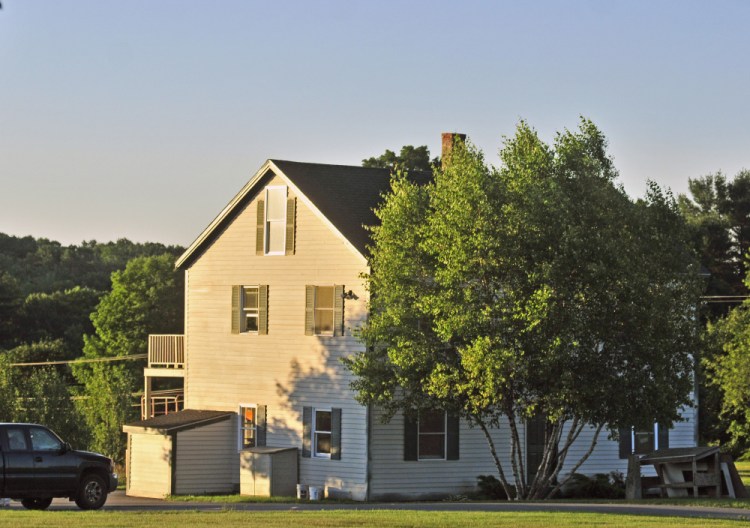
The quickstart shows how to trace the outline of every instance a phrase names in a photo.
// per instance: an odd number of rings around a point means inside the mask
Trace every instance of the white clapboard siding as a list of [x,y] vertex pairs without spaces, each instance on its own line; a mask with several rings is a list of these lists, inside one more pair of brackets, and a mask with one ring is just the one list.
[[[492,475],[497,477],[497,471],[490,454],[487,442],[481,430],[477,428],[470,428],[462,419],[459,436],[459,461],[403,461],[404,424],[402,415],[397,415],[387,424],[382,424],[379,419],[381,414],[376,410],[372,425],[370,498],[375,500],[432,498],[454,494],[476,491],[478,475]],[[591,456],[576,472],[588,475],[617,471],[627,473],[627,459],[620,459],[618,442],[607,438],[608,432],[604,429]],[[676,423],[670,431],[670,447],[695,447],[695,407],[686,407],[680,411],[685,421]],[[510,428],[505,423],[500,428],[492,429],[491,434],[507,479],[511,484],[514,480],[510,460]],[[593,429],[585,429],[571,448],[561,474],[566,475],[586,452],[593,437]],[[519,432],[522,449],[525,449],[525,427],[520,423]],[[643,473],[649,475],[653,473],[653,468],[643,467]]]
[[172,474],[171,460],[172,456],[172,445],[171,438],[166,435],[161,435],[129,433],[130,441],[129,450],[130,462],[127,486],[127,494],[142,497],[162,498],[171,494]]
[[[619,458],[619,442],[608,438],[609,432],[603,429],[592,455],[575,471],[582,474],[591,475],[599,473],[608,473],[616,471],[626,474],[628,460]],[[669,447],[694,447],[696,440],[695,433],[696,429],[697,409],[692,406],[682,407],[680,413],[684,421],[675,423],[669,432]],[[593,438],[593,427],[583,431],[572,447],[562,471],[562,475],[570,472],[575,464],[587,451]],[[645,475],[651,476],[656,474],[652,466],[644,466],[641,472]]]
[[[365,261],[298,198],[294,255],[256,256],[257,195],[187,270],[186,327],[186,408],[238,411],[240,404],[267,405],[267,446],[302,448],[302,410],[305,406],[342,409],[342,460],[323,460],[300,458],[300,481],[307,484],[351,489],[364,498],[367,472],[366,410],[355,401],[349,385],[353,378],[341,363],[340,359],[364,348],[351,332],[365,317],[366,294],[360,274],[365,271]],[[340,337],[304,336],[305,306],[305,285],[344,285],[346,291],[352,290],[357,298],[345,300],[345,335]],[[231,293],[233,285],[259,285],[268,285],[268,335],[231,334]],[[283,180],[277,177],[264,184],[283,185]],[[237,465],[239,457],[237,448],[233,456]],[[234,483],[239,484],[238,470]]]
[[[404,423],[402,415],[396,414],[387,425],[380,422],[380,412],[375,411],[372,423],[370,496],[373,500],[429,498],[476,491],[478,475],[498,475],[484,433],[478,428],[471,428],[461,419],[459,435],[459,460],[448,460],[404,461]],[[510,452],[510,434],[507,424],[491,431],[496,449],[506,470],[506,477],[513,481],[508,456]],[[523,428],[519,433],[523,436]]]
[[215,423],[177,432],[175,440],[175,494],[231,493],[235,488],[237,464],[233,461],[237,456],[234,438],[234,426],[232,420],[225,420]]

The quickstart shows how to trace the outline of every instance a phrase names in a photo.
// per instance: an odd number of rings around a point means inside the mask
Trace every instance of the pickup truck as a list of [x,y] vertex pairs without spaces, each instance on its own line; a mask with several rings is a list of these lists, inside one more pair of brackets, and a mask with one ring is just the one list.
[[112,459],[99,454],[74,450],[47,427],[35,424],[0,423],[0,496],[19,500],[26,509],[43,510],[48,508],[54,497],[67,497],[82,509],[99,509],[105,504],[108,494],[116,489],[118,481]]

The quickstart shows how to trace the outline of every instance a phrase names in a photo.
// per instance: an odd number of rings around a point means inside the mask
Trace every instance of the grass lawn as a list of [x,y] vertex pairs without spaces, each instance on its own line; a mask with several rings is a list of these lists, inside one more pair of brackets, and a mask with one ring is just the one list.
[[183,528],[187,526],[219,526],[223,528],[246,527],[250,525],[269,527],[358,527],[375,526],[379,528],[404,527],[437,527],[454,528],[458,526],[485,527],[546,527],[563,528],[584,526],[615,527],[739,527],[743,521],[607,514],[554,512],[430,512],[398,511],[332,511],[298,512],[146,512],[61,512],[3,511],[0,515],[0,527],[20,527],[29,528],[54,526],[58,528],[103,527],[136,527]]

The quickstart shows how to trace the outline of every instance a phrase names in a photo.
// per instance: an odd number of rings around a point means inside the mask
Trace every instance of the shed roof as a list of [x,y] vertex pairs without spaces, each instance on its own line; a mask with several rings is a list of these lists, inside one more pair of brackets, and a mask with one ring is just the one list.
[[229,411],[197,410],[188,409],[172,413],[130,423],[123,426],[123,432],[134,432],[162,434],[167,434],[183,430],[212,424],[229,418],[234,413]]

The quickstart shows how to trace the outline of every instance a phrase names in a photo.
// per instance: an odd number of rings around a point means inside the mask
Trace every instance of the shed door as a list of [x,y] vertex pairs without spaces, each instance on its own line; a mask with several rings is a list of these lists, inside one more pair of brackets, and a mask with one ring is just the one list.
[[130,458],[127,494],[133,496],[162,498],[171,493],[172,472],[171,468],[172,448],[171,437],[164,435],[140,434],[130,433]]

